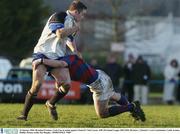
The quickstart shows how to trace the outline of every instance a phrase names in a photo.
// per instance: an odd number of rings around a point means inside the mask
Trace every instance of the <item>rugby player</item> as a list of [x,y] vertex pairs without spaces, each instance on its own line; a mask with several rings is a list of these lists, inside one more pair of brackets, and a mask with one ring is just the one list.
[[[78,1],[73,1],[69,7],[69,10],[65,13],[61,13],[63,12],[53,14],[48,20],[43,30],[40,38],[37,44],[34,49],[33,58],[33,70],[32,85],[25,98],[25,101],[23,110],[21,114],[17,119],[20,120],[27,120],[28,114],[30,110],[34,103],[35,99],[44,79],[46,72],[50,72],[53,77],[55,78],[56,82],[56,86],[57,90],[55,94],[46,105],[50,112],[55,112],[54,114],[57,114],[54,107],[53,106],[52,108],[50,103],[56,103],[56,101],[62,98],[66,95],[70,88],[70,84],[71,80],[70,79],[69,70],[66,68],[59,68],[61,67],[53,68],[49,68],[43,64],[39,65],[36,69],[34,63],[35,60],[42,59],[42,57],[46,56],[50,59],[57,59],[58,57],[62,57],[65,55],[66,51],[66,46],[68,39],[72,39],[72,35],[78,31],[79,29],[79,24],[74,22],[78,22],[82,20],[87,8],[82,2]],[[73,44],[68,43],[71,45],[71,46],[73,50]],[[54,120],[57,120],[58,116],[56,115],[56,119],[55,117]]]
[[[116,93],[113,88],[112,82],[110,78],[106,73],[101,70],[96,70],[83,61],[83,60],[76,55],[68,55],[70,56],[61,57],[56,60],[50,60],[46,57],[44,57],[40,60],[35,61],[35,65],[36,67],[42,64],[47,65],[45,66],[56,67],[69,68],[70,75],[72,80],[81,82],[87,84],[93,94],[93,97],[95,110],[97,114],[100,118],[105,118],[117,115],[124,112],[130,112],[133,117],[137,120],[145,121],[146,120],[145,115],[141,107],[140,108],[140,103],[137,101],[130,103],[128,102],[127,98],[119,93]],[[113,100],[117,102],[119,105],[109,106],[108,105],[109,100]],[[52,115],[50,116],[56,116],[56,114]],[[54,106],[55,108],[55,104],[53,104]]]

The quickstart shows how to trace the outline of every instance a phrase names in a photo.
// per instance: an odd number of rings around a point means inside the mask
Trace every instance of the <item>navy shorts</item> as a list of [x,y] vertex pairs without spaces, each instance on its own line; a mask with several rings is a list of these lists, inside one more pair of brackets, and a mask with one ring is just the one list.
[[[41,53],[33,53],[32,58],[33,56],[33,58],[32,62],[38,59],[44,58],[45,59],[50,59],[48,57]],[[48,71],[50,73],[52,70],[53,69],[55,68],[45,65],[47,69],[47,73]]]

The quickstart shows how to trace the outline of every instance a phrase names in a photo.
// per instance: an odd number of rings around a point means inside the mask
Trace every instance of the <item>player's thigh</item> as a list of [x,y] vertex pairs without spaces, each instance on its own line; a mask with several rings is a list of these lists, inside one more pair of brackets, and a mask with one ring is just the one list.
[[45,66],[43,65],[39,65],[35,70],[33,67],[33,76],[32,74],[33,78],[32,76],[33,80],[38,80],[42,81],[43,80],[47,70]]
[[101,100],[101,101],[94,98],[93,97],[94,103],[94,105],[96,113],[99,117],[104,118],[108,116],[109,115],[108,108],[108,100]]
[[56,68],[52,70],[51,73],[54,78],[55,78],[56,82],[61,83],[63,83],[70,84],[71,80],[70,78],[69,69],[67,68]]
[[110,100],[112,100],[116,101],[120,100],[121,96],[121,94],[119,93],[117,93],[113,91],[111,97],[110,95]]
[[43,65],[39,65],[35,70],[33,67],[32,78],[32,83],[31,90],[32,94],[33,92],[37,92],[39,89],[44,79],[44,77],[46,73],[46,67]]

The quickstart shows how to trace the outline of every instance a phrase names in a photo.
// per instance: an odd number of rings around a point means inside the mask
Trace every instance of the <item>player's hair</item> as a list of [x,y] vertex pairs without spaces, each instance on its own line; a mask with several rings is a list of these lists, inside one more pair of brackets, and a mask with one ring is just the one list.
[[77,10],[79,13],[83,11],[83,10],[87,10],[87,8],[82,2],[78,0],[74,0],[70,5],[68,9],[68,10],[72,11]]
[[50,23],[63,23],[64,25],[65,17],[67,16],[66,12],[59,12],[55,13],[52,17],[51,16]]

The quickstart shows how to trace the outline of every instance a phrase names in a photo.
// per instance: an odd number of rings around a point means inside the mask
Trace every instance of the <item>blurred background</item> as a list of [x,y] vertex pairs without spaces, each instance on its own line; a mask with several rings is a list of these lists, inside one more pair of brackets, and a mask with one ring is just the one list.
[[[102,69],[111,77],[115,90],[124,94],[128,97],[129,101],[131,101],[135,98],[140,99],[143,104],[157,104],[161,103],[166,104],[179,104],[180,98],[179,76],[180,72],[179,68],[180,56],[180,0],[96,0],[80,0],[88,7],[88,11],[84,21],[81,24],[81,29],[76,39],[79,51],[81,51],[85,60],[86,61],[97,69]],[[4,94],[8,96],[5,100],[13,102],[18,99],[18,93],[26,93],[31,82],[31,57],[33,49],[36,44],[44,26],[48,18],[52,13],[60,11],[66,11],[72,0],[13,0],[9,1],[5,0],[1,0],[0,3],[0,57],[0,78],[2,79],[0,82],[0,95],[2,102]],[[79,91],[79,95],[78,100],[82,103],[92,103],[91,97],[88,97],[92,94],[87,91],[87,87],[85,85],[76,83]],[[47,93],[49,96],[49,90],[45,93],[43,88],[41,96]],[[23,99],[24,94],[19,96],[20,99]],[[139,94],[139,89],[145,91]],[[48,87],[46,82],[45,90]],[[27,81],[30,84],[25,84]],[[14,84],[20,84],[18,86]]]

